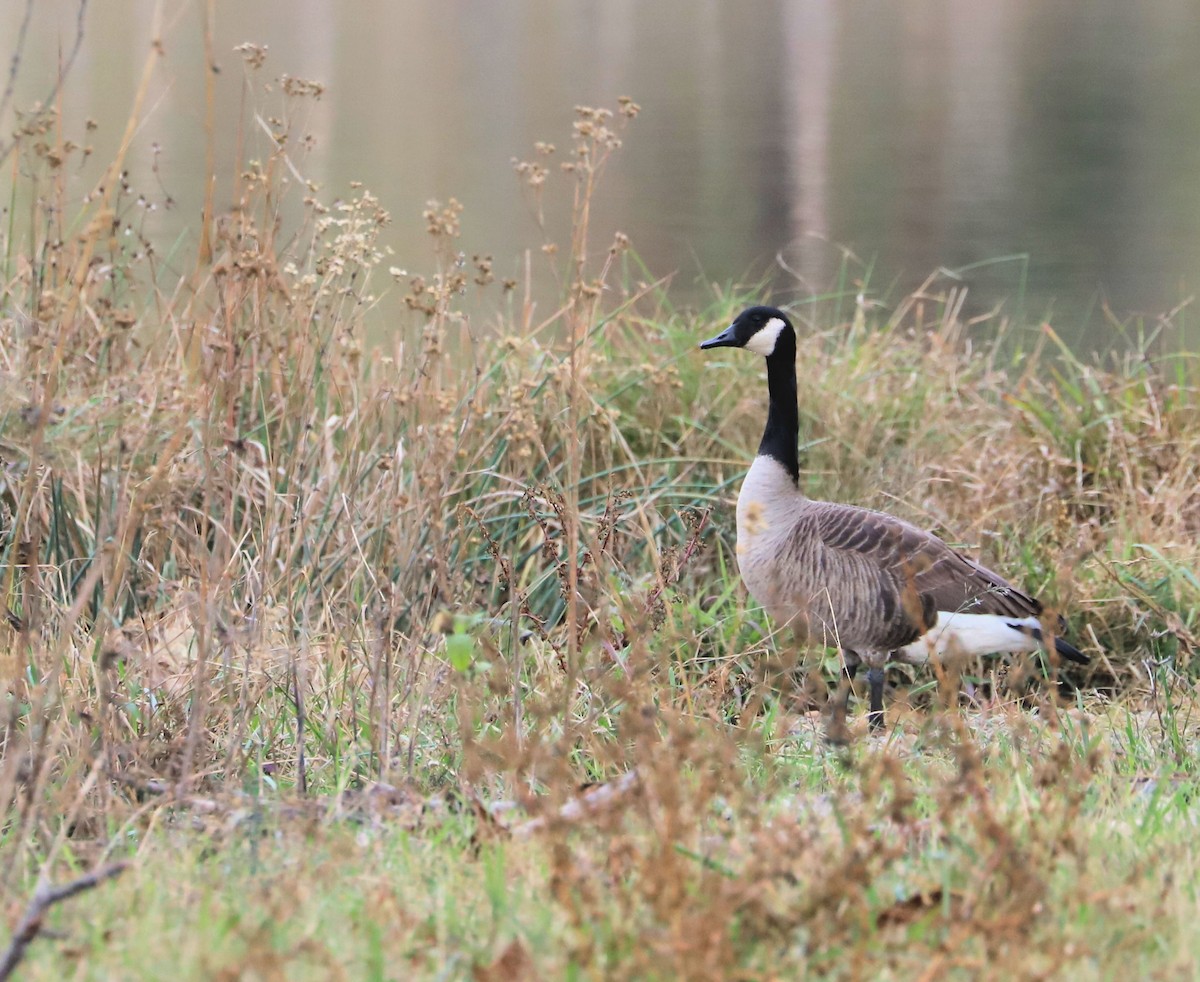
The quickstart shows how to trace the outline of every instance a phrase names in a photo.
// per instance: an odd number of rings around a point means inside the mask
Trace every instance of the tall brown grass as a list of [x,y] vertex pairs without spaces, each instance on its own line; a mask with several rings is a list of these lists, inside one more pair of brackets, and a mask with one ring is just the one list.
[[[821,749],[820,692],[764,670],[780,645],[740,592],[731,560],[729,506],[761,423],[763,389],[749,360],[717,368],[693,354],[694,341],[751,296],[722,291],[703,312],[675,312],[662,282],[641,283],[623,235],[597,248],[590,235],[595,187],[638,107],[626,99],[613,111],[579,107],[562,168],[546,144],[516,170],[534,204],[549,180],[572,189],[571,242],[540,251],[558,273],[557,306],[540,315],[529,286],[494,283],[490,258],[463,255],[457,202],[429,204],[430,269],[416,276],[389,272],[377,236],[391,216],[364,187],[333,203],[295,184],[302,135],[280,127],[240,163],[236,206],[204,223],[194,256],[167,269],[139,230],[139,196],[119,157],[69,229],[61,164],[75,153],[57,124],[21,136],[19,177],[32,219],[5,240],[0,364],[0,564],[7,618],[0,640],[7,703],[0,775],[4,890],[15,891],[35,872],[107,856],[174,809],[238,807],[248,800],[354,802],[369,789],[450,797],[477,812],[479,836],[509,837],[492,804],[499,798],[537,818],[569,961],[700,979],[790,963],[853,976],[871,972],[878,945],[905,971],[933,960],[966,970],[1001,956],[1022,970],[1053,974],[1072,962],[1039,918],[1058,879],[1089,864],[1073,833],[1099,758],[1014,708],[1037,705],[1059,726],[1049,691],[996,673],[976,679],[975,704],[1005,734],[981,744],[953,713],[925,716],[921,677],[900,731],[937,752],[913,774],[905,749],[841,756]],[[841,321],[821,302],[801,306],[805,487],[814,494],[889,508],[979,550],[1063,610],[1097,670],[1073,678],[1085,707],[1124,693],[1162,715],[1162,686],[1190,673],[1197,642],[1200,420],[1195,359],[1140,348],[1087,362],[1056,345],[1054,332],[963,324],[956,290],[934,279],[889,312],[858,305]],[[1017,758],[1036,775],[1039,819],[1011,804],[1004,770]],[[624,774],[636,779],[580,822],[579,788]],[[926,843],[949,842],[948,876],[918,868]],[[810,759],[812,795],[793,803],[792,753]],[[390,309],[396,329],[383,339],[367,338],[366,313]],[[887,947],[914,920],[936,924],[927,941]],[[494,318],[482,321],[466,292],[498,292]],[[288,104],[319,92],[299,82],[281,89]],[[262,52],[245,49],[252,81]],[[302,195],[294,226],[284,201]]]

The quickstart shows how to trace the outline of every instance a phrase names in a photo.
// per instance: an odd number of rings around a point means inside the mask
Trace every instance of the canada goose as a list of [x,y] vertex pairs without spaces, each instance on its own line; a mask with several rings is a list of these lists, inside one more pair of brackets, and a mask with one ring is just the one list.
[[[809,499],[799,488],[796,336],[788,317],[775,307],[755,306],[743,311],[723,333],[701,343],[700,348],[742,347],[766,357],[769,398],[767,421],[759,449],[742,485],[737,502],[737,556],[740,573],[750,593],[780,626],[790,627],[801,640],[810,639],[842,649],[847,679],[853,679],[861,662],[868,666],[870,728],[883,727],[884,669],[889,660],[918,665],[952,652],[968,656],[1036,650],[1043,639],[1042,604],[1013,587],[1005,579],[956,551],[934,535],[891,515],[848,505]],[[1056,635],[1053,642],[1058,655],[1084,665],[1090,659]]]

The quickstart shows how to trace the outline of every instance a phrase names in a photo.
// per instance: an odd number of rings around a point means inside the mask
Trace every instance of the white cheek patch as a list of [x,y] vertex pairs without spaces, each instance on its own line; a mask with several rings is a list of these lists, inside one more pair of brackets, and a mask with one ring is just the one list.
[[747,341],[745,347],[750,350],[761,355],[769,357],[774,351],[779,336],[786,323],[781,318],[773,317]]

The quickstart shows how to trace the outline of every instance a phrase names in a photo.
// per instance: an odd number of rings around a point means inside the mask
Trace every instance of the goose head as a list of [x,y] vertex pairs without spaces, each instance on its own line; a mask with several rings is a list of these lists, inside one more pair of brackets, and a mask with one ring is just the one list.
[[753,306],[741,312],[723,332],[701,343],[699,348],[706,349],[721,347],[742,347],[769,358],[779,349],[784,348],[789,340],[794,353],[795,338],[794,331],[788,317],[778,308],[767,306]]

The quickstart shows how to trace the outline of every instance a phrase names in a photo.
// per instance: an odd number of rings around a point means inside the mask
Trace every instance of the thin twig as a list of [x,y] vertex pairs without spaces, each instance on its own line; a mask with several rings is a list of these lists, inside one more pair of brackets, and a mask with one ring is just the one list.
[[[88,0],[79,0],[76,22],[76,33],[72,48],[66,60],[62,65],[55,82],[46,98],[41,103],[41,112],[45,112],[46,108],[54,104],[63,85],[71,70],[82,45]],[[29,0],[20,31],[17,46],[12,57],[8,79],[4,93],[0,100],[0,118],[11,99],[20,65],[33,3]],[[19,138],[15,138],[6,145],[0,143],[0,165],[5,161],[19,142]]]
[[1121,575],[1121,570],[1101,556],[1095,555],[1095,562],[1123,589],[1161,618],[1165,626],[1188,651],[1190,658],[1200,653],[1200,638],[1190,630],[1180,615],[1155,598],[1133,578]]
[[45,914],[51,907],[78,894],[94,888],[103,882],[124,872],[129,866],[128,862],[122,861],[107,866],[59,886],[44,884],[38,887],[30,901],[22,918],[14,931],[8,948],[0,961],[0,982],[9,979],[24,956],[26,949],[41,931]]
[[297,764],[298,788],[301,795],[307,794],[307,782],[304,735],[305,725],[305,708],[299,679],[298,660],[294,650],[291,654],[291,676],[293,701],[296,715],[296,737],[298,757]]
[[22,58],[34,5],[34,0],[26,0],[26,5],[16,44],[11,58],[8,76],[5,88],[0,100],[0,119],[1,119],[12,97]]
[[652,609],[666,587],[675,584],[679,579],[684,569],[700,545],[701,536],[711,514],[711,509],[705,509],[690,536],[678,563],[672,574],[662,580],[650,594],[645,604],[645,608],[648,612]]

